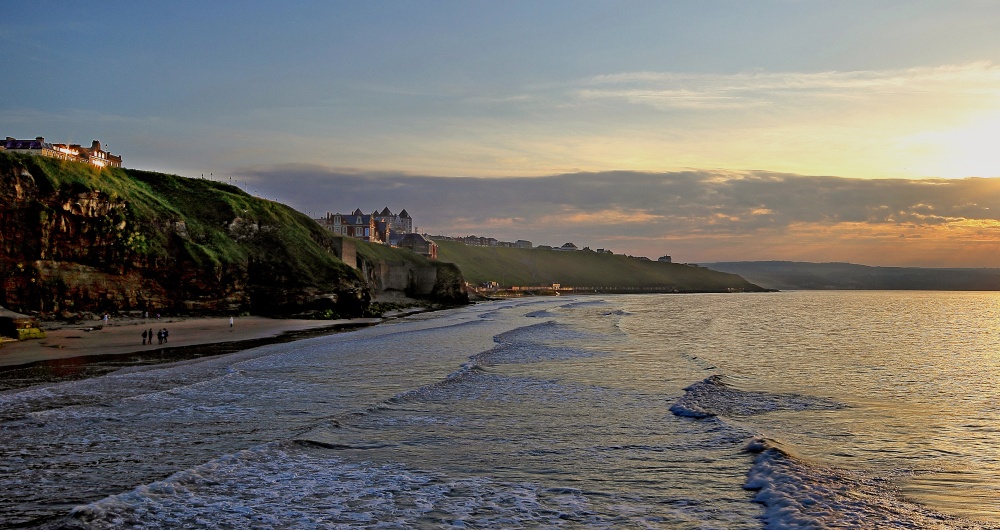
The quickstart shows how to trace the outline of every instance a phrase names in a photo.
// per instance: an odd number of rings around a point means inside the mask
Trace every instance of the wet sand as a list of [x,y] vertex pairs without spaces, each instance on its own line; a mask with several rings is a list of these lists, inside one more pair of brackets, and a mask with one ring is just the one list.
[[[3,343],[0,347],[0,367],[21,365],[41,361],[79,357],[150,352],[158,349],[183,347],[259,339],[277,336],[284,333],[330,328],[331,332],[340,328],[374,324],[382,320],[377,318],[342,320],[318,320],[276,319],[252,316],[235,318],[231,328],[228,317],[208,318],[156,318],[119,321],[111,319],[108,326],[101,327],[103,323],[99,321],[49,329],[42,325],[47,338]],[[157,331],[164,328],[169,332],[167,344],[159,344],[155,336]],[[152,344],[142,345],[142,330],[153,331]]]
[[[177,318],[112,320],[105,327],[101,321],[71,325],[42,325],[47,338],[22,341],[4,342],[0,348],[0,391],[62,381],[96,377],[125,367],[172,362],[193,358],[230,353],[271,343],[286,342],[309,336],[333,333],[348,329],[377,324],[385,319],[379,318],[332,320],[277,319],[261,317],[242,317],[234,319],[234,325],[230,327],[228,317],[212,318]],[[164,327],[169,331],[168,342],[161,345],[156,338],[156,332]],[[143,345],[142,330],[153,330],[152,344]]]

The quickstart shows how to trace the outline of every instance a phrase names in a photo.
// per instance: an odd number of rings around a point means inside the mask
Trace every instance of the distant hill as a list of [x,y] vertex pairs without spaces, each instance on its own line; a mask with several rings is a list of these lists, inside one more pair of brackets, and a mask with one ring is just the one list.
[[560,251],[536,248],[530,249],[469,246],[459,242],[438,240],[440,260],[456,264],[468,282],[475,284],[497,282],[504,286],[544,286],[556,283],[569,287],[590,287],[610,291],[636,289],[687,292],[760,291],[760,287],[736,275],[683,264],[663,263],[620,255],[605,254],[588,251]]
[[712,269],[737,274],[756,284],[769,288],[783,290],[972,290],[987,291],[1000,290],[1000,269],[880,267],[843,263],[817,263],[782,261],[759,261],[755,262],[728,262],[708,263],[702,264]]

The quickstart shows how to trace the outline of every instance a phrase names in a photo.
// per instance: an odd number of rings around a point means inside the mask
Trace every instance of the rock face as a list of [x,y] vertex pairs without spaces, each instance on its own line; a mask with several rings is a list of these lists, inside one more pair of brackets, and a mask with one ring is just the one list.
[[361,269],[363,274],[374,288],[375,300],[390,302],[418,300],[432,300],[439,303],[454,305],[469,303],[468,295],[464,287],[464,280],[457,266],[451,263],[431,262],[425,264],[403,261],[392,261],[380,260],[373,263],[361,262]]
[[132,311],[156,313],[212,314],[242,312],[277,315],[323,312],[346,316],[362,313],[377,290],[398,288],[416,297],[442,297],[440,301],[460,300],[461,276],[449,280],[456,285],[438,285],[446,275],[379,264],[377,272],[368,277],[339,261],[332,238],[307,217],[283,205],[248,196],[236,188],[215,182],[130,170],[99,170],[68,162],[0,153],[0,304],[20,312],[47,317],[71,317],[77,314]]
[[27,169],[5,173],[0,191],[0,249],[0,271],[3,281],[3,304],[23,310],[45,314],[81,311],[102,311],[115,309],[166,308],[172,305],[167,286],[156,280],[156,270],[166,271],[165,262],[146,259],[129,251],[120,236],[126,226],[125,203],[97,192],[42,194]]

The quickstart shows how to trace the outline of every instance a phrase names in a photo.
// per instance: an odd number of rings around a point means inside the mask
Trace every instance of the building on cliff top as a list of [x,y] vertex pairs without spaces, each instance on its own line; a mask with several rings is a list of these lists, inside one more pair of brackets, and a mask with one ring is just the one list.
[[436,260],[438,256],[438,245],[432,241],[419,234],[413,233],[409,233],[403,235],[398,241],[396,246],[410,250],[429,259]]
[[374,243],[390,243],[403,235],[413,233],[413,226],[412,219],[404,208],[399,214],[394,214],[386,207],[381,212],[375,211],[370,214],[365,214],[358,208],[352,214],[329,213],[316,220],[319,224],[332,231],[337,235],[351,237]]
[[380,212],[374,214],[378,220],[388,224],[393,233],[402,234],[414,233],[412,219],[404,208],[399,214],[394,214],[386,207]]
[[315,220],[320,224],[338,235],[360,239],[372,243],[382,243],[388,240],[388,225],[378,222],[375,214],[363,214],[360,209],[356,209],[352,214],[333,214],[327,213],[326,217]]
[[1,146],[7,151],[24,153],[32,155],[43,156],[59,159],[88,163],[100,168],[109,167],[122,167],[122,156],[114,155],[102,149],[101,142],[97,140],[93,140],[91,147],[84,147],[78,144],[63,144],[46,142],[44,137],[37,137],[33,140],[19,140],[8,136]]

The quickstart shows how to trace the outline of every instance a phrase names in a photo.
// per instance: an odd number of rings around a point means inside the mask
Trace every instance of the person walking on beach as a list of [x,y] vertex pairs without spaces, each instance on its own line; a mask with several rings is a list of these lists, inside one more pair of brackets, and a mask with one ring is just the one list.
[[231,332],[234,326],[234,318],[231,316],[229,320],[229,325]]
[[149,328],[148,333],[148,343],[146,344],[150,345],[152,344],[153,332],[151,328]]
[[162,330],[158,330],[157,335],[158,340],[158,344],[162,345],[163,343],[164,338],[163,334],[163,330],[161,329]]
[[166,343],[168,342],[168,332],[166,328],[163,328],[163,342]]
[[146,345],[147,339],[147,331],[145,330],[143,330],[142,335],[142,344],[145,345]]

